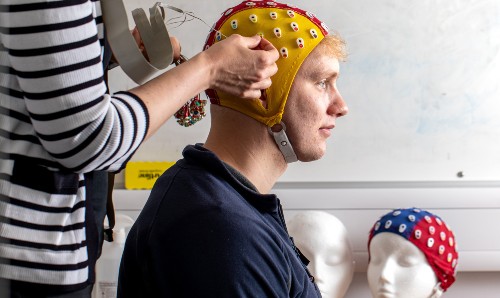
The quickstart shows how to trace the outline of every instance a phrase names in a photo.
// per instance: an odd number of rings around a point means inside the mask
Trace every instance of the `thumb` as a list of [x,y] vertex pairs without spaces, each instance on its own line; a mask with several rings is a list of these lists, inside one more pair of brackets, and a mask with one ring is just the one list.
[[267,40],[264,38],[262,38],[261,41],[256,49],[258,49],[262,50],[270,57],[275,61],[279,59],[279,53],[272,43]]
[[249,49],[253,49],[257,48],[260,44],[262,39],[259,35],[255,35],[251,37],[243,37],[243,44]]
[[266,51],[272,51],[276,50],[276,49],[272,43],[266,39],[265,38],[261,38],[261,40],[259,44],[259,49]]

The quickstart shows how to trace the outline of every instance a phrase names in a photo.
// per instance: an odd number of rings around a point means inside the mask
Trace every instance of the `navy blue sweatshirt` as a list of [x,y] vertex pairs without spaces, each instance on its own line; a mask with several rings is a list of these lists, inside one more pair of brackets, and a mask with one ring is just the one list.
[[287,232],[279,199],[273,194],[260,194],[247,179],[223,162],[215,154],[199,145],[186,147],[183,153],[184,158],[180,160],[158,179],[144,208],[128,235],[120,268],[118,294],[119,298],[134,297],[321,297],[318,290],[306,268],[306,260],[295,247]]

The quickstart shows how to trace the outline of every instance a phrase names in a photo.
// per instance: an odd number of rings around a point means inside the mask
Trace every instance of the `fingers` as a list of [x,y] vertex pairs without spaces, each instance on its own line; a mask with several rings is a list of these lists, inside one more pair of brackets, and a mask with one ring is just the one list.
[[268,89],[271,85],[271,77],[279,70],[275,62],[279,57],[279,53],[271,43],[257,35],[252,37],[243,37],[240,35],[235,34],[207,49],[204,53],[210,56],[209,61],[214,62],[214,70],[210,85],[215,89],[221,90],[241,98],[247,98],[251,99],[260,98],[261,94],[261,90]]
[[263,51],[262,54],[268,58],[271,64],[278,60],[280,56],[279,53],[272,43],[266,39],[257,35],[253,37],[256,37],[261,38],[259,44],[255,47],[251,49],[255,50],[259,50]]
[[131,32],[132,35],[137,45],[140,46],[142,43],[141,37],[139,32],[137,28],[138,27],[134,27],[134,28]]
[[277,66],[275,62],[279,59],[279,54],[277,50],[272,43],[265,39],[266,38],[261,38],[258,47],[254,48],[254,52],[257,56],[258,62],[258,67],[260,67],[261,73],[260,75],[265,78],[268,78],[274,75],[278,70]]
[[270,60],[274,62],[270,63],[267,63],[263,65],[260,71],[261,73],[261,77],[264,78],[269,78],[276,74],[278,70],[278,68],[274,60]]
[[262,91],[270,87],[272,83],[271,79],[267,78],[251,85],[250,87],[243,88],[243,92],[239,95],[240,98],[247,99],[253,99],[260,98],[262,94]]
[[249,49],[254,49],[260,45],[262,38],[258,35],[257,35],[250,37],[243,37],[237,34],[234,34],[229,37],[230,38],[241,38],[242,40],[241,42],[243,46],[247,47]]
[[257,90],[249,89],[245,91],[240,95],[239,94],[239,98],[246,99],[255,99],[260,98],[261,94],[261,90]]
[[149,57],[148,56],[147,51],[144,45],[139,31],[137,27],[137,25],[131,32],[132,35],[140,51],[143,55],[145,59],[149,61]]
[[[261,38],[261,40],[259,44],[258,48],[262,50],[271,52],[276,51],[277,51],[273,44],[266,39],[265,38]],[[275,59],[277,60],[279,56],[278,54],[278,57]]]
[[253,90],[262,90],[266,89],[270,87],[272,83],[271,78],[267,77],[269,78],[264,79],[253,84],[252,85],[250,88]]
[[180,58],[181,50],[181,46],[179,41],[175,36],[171,36],[170,39],[172,45],[173,51],[173,55],[174,61],[178,60]]
[[[149,61],[148,55],[143,43],[140,33],[137,28],[136,26],[131,32],[131,33],[134,39],[140,50],[148,61]],[[181,47],[179,40],[174,36],[170,36],[170,41],[172,45],[173,53],[173,59],[174,61],[180,59]]]
[[265,51],[266,55],[268,55],[270,59],[274,62],[278,60],[280,56],[278,51],[271,42],[270,42],[264,38],[262,38],[261,42],[258,47],[264,51]]
[[274,46],[270,45],[269,50],[268,51],[260,50],[256,50],[252,51],[254,70],[249,71],[249,75],[252,75],[251,71],[253,71],[253,83],[259,83],[266,88],[260,88],[263,89],[270,87],[270,78],[277,73],[278,69],[276,62],[277,59],[276,56],[280,57]]
[[278,70],[278,66],[277,68],[276,62],[279,58],[279,54],[273,44],[264,38],[257,35],[256,37],[260,38],[259,45],[252,49],[251,54],[253,60],[254,70],[254,76],[253,83],[261,88],[259,89],[264,89],[268,88],[272,84],[270,79]]

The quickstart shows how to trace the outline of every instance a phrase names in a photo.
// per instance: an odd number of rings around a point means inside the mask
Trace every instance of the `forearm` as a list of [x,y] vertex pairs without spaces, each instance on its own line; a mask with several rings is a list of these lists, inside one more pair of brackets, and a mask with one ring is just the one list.
[[173,115],[190,98],[202,91],[211,87],[211,79],[214,75],[214,69],[208,56],[204,51],[187,62],[180,65],[166,72],[154,79],[141,86],[135,88],[129,91],[141,98],[147,107],[149,114],[149,128],[146,138],[155,133],[161,125]]
[[178,110],[189,98],[206,89],[217,89],[230,94],[238,98],[247,99],[259,98],[261,94],[260,90],[268,88],[271,84],[270,77],[276,73],[277,69],[275,62],[279,56],[275,48],[267,41],[258,36],[250,37],[242,37],[235,34],[211,47],[205,51],[197,55],[191,60],[167,72],[144,85],[130,91],[139,96],[145,102],[150,114],[150,123],[148,136],[155,132],[159,126]]

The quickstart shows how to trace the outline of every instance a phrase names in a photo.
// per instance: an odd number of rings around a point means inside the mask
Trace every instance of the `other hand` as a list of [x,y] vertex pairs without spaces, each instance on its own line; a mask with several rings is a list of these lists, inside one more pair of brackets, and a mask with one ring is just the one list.
[[[143,43],[142,39],[138,30],[136,26],[131,32],[132,36],[133,36],[135,41],[144,57],[149,61],[149,57],[148,56],[147,51]],[[175,61],[179,59],[181,51],[181,48],[179,40],[174,36],[170,36],[170,42],[172,43],[173,53],[174,51],[173,57],[173,61]]]

